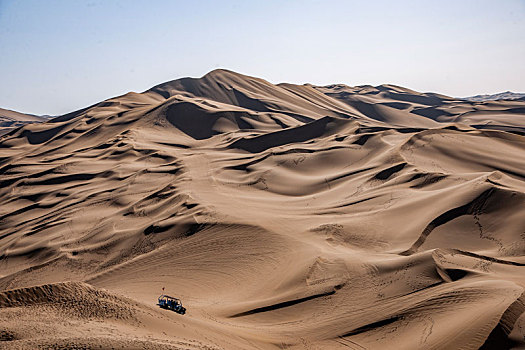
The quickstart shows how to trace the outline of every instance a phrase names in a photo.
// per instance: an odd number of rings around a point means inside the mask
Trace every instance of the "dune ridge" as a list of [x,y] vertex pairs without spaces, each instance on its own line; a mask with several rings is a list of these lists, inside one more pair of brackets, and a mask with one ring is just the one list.
[[[46,346],[242,349],[324,348],[337,349],[476,349],[525,347],[524,279],[525,249],[525,101],[472,102],[431,93],[421,93],[393,85],[351,87],[340,84],[325,86],[277,84],[225,70],[215,70],[200,78],[183,78],[155,86],[142,93],[128,93],[42,123],[19,127],[0,137],[0,339],[7,348]],[[154,305],[164,286],[165,292],[181,298],[189,313],[184,316],[158,309]],[[53,327],[33,316],[44,309],[52,316]]]

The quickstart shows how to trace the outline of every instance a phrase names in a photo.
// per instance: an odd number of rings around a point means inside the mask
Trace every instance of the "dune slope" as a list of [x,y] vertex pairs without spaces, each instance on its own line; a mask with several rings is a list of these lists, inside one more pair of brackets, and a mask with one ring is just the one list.
[[27,114],[21,113],[14,111],[0,108],[0,136],[8,132],[13,129],[27,124],[34,123],[42,122],[46,120],[46,118],[38,116]]
[[[0,345],[10,348],[65,347],[256,349],[304,348],[357,349],[484,349],[525,347],[525,101],[470,102],[436,94],[421,93],[393,85],[349,87],[278,84],[220,69],[199,79],[185,78],[162,84],[142,93],[130,93],[48,121],[15,129],[0,138]],[[184,316],[156,308],[155,302],[163,292],[181,298],[188,311]]]

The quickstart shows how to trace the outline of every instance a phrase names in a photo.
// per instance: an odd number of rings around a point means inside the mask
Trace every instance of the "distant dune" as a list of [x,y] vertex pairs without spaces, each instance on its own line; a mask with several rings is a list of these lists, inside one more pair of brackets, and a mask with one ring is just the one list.
[[13,129],[27,124],[41,122],[47,120],[48,118],[27,114],[21,113],[14,111],[0,108],[0,135],[1,135]]
[[474,101],[487,101],[508,100],[514,100],[525,99],[525,93],[515,93],[510,91],[506,91],[508,92],[505,92],[494,94],[477,95],[469,97],[464,98],[465,100]]
[[[525,100],[476,102],[430,93],[421,93],[393,85],[369,86],[276,84],[225,70],[215,70],[200,78],[184,78],[160,84],[142,93],[129,93],[47,121],[10,130],[0,140],[0,345],[6,348],[299,349],[500,349],[525,347]],[[188,311],[184,316],[155,306],[160,293],[179,297]]]

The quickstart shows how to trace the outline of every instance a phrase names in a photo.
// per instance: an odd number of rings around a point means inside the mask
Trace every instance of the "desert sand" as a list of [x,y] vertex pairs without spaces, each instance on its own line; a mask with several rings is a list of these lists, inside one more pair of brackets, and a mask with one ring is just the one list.
[[27,124],[34,123],[42,122],[46,120],[46,118],[39,116],[28,114],[18,112],[6,109],[0,108],[0,136],[16,128]]
[[[468,101],[430,93],[422,93],[392,85],[350,87],[277,84],[225,70],[215,70],[198,79],[186,78],[164,83],[142,93],[129,93],[48,121],[11,130],[0,139],[0,349],[57,348],[250,349],[498,349],[525,347],[525,101]],[[188,312],[183,315],[156,307],[157,296],[164,293],[181,299]]]

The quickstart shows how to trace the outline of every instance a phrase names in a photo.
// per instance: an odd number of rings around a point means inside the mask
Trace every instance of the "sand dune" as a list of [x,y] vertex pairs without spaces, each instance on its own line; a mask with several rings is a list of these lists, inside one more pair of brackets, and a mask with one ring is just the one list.
[[27,124],[34,123],[42,122],[46,120],[44,117],[21,113],[14,111],[0,108],[0,136],[8,132],[13,129]]
[[464,98],[465,100],[474,101],[484,101],[505,100],[517,100],[525,98],[525,93],[516,93],[509,91],[505,91],[507,92],[503,92],[494,94],[489,94],[477,95]]
[[[185,78],[162,84],[142,93],[129,93],[43,123],[16,128],[0,138],[0,345],[7,348],[66,347],[257,349],[497,349],[525,347],[525,101],[470,102],[432,93],[421,93],[393,85],[348,87],[278,84],[220,69],[199,79]],[[188,311],[184,316],[155,307],[155,301],[164,292],[181,298]]]

